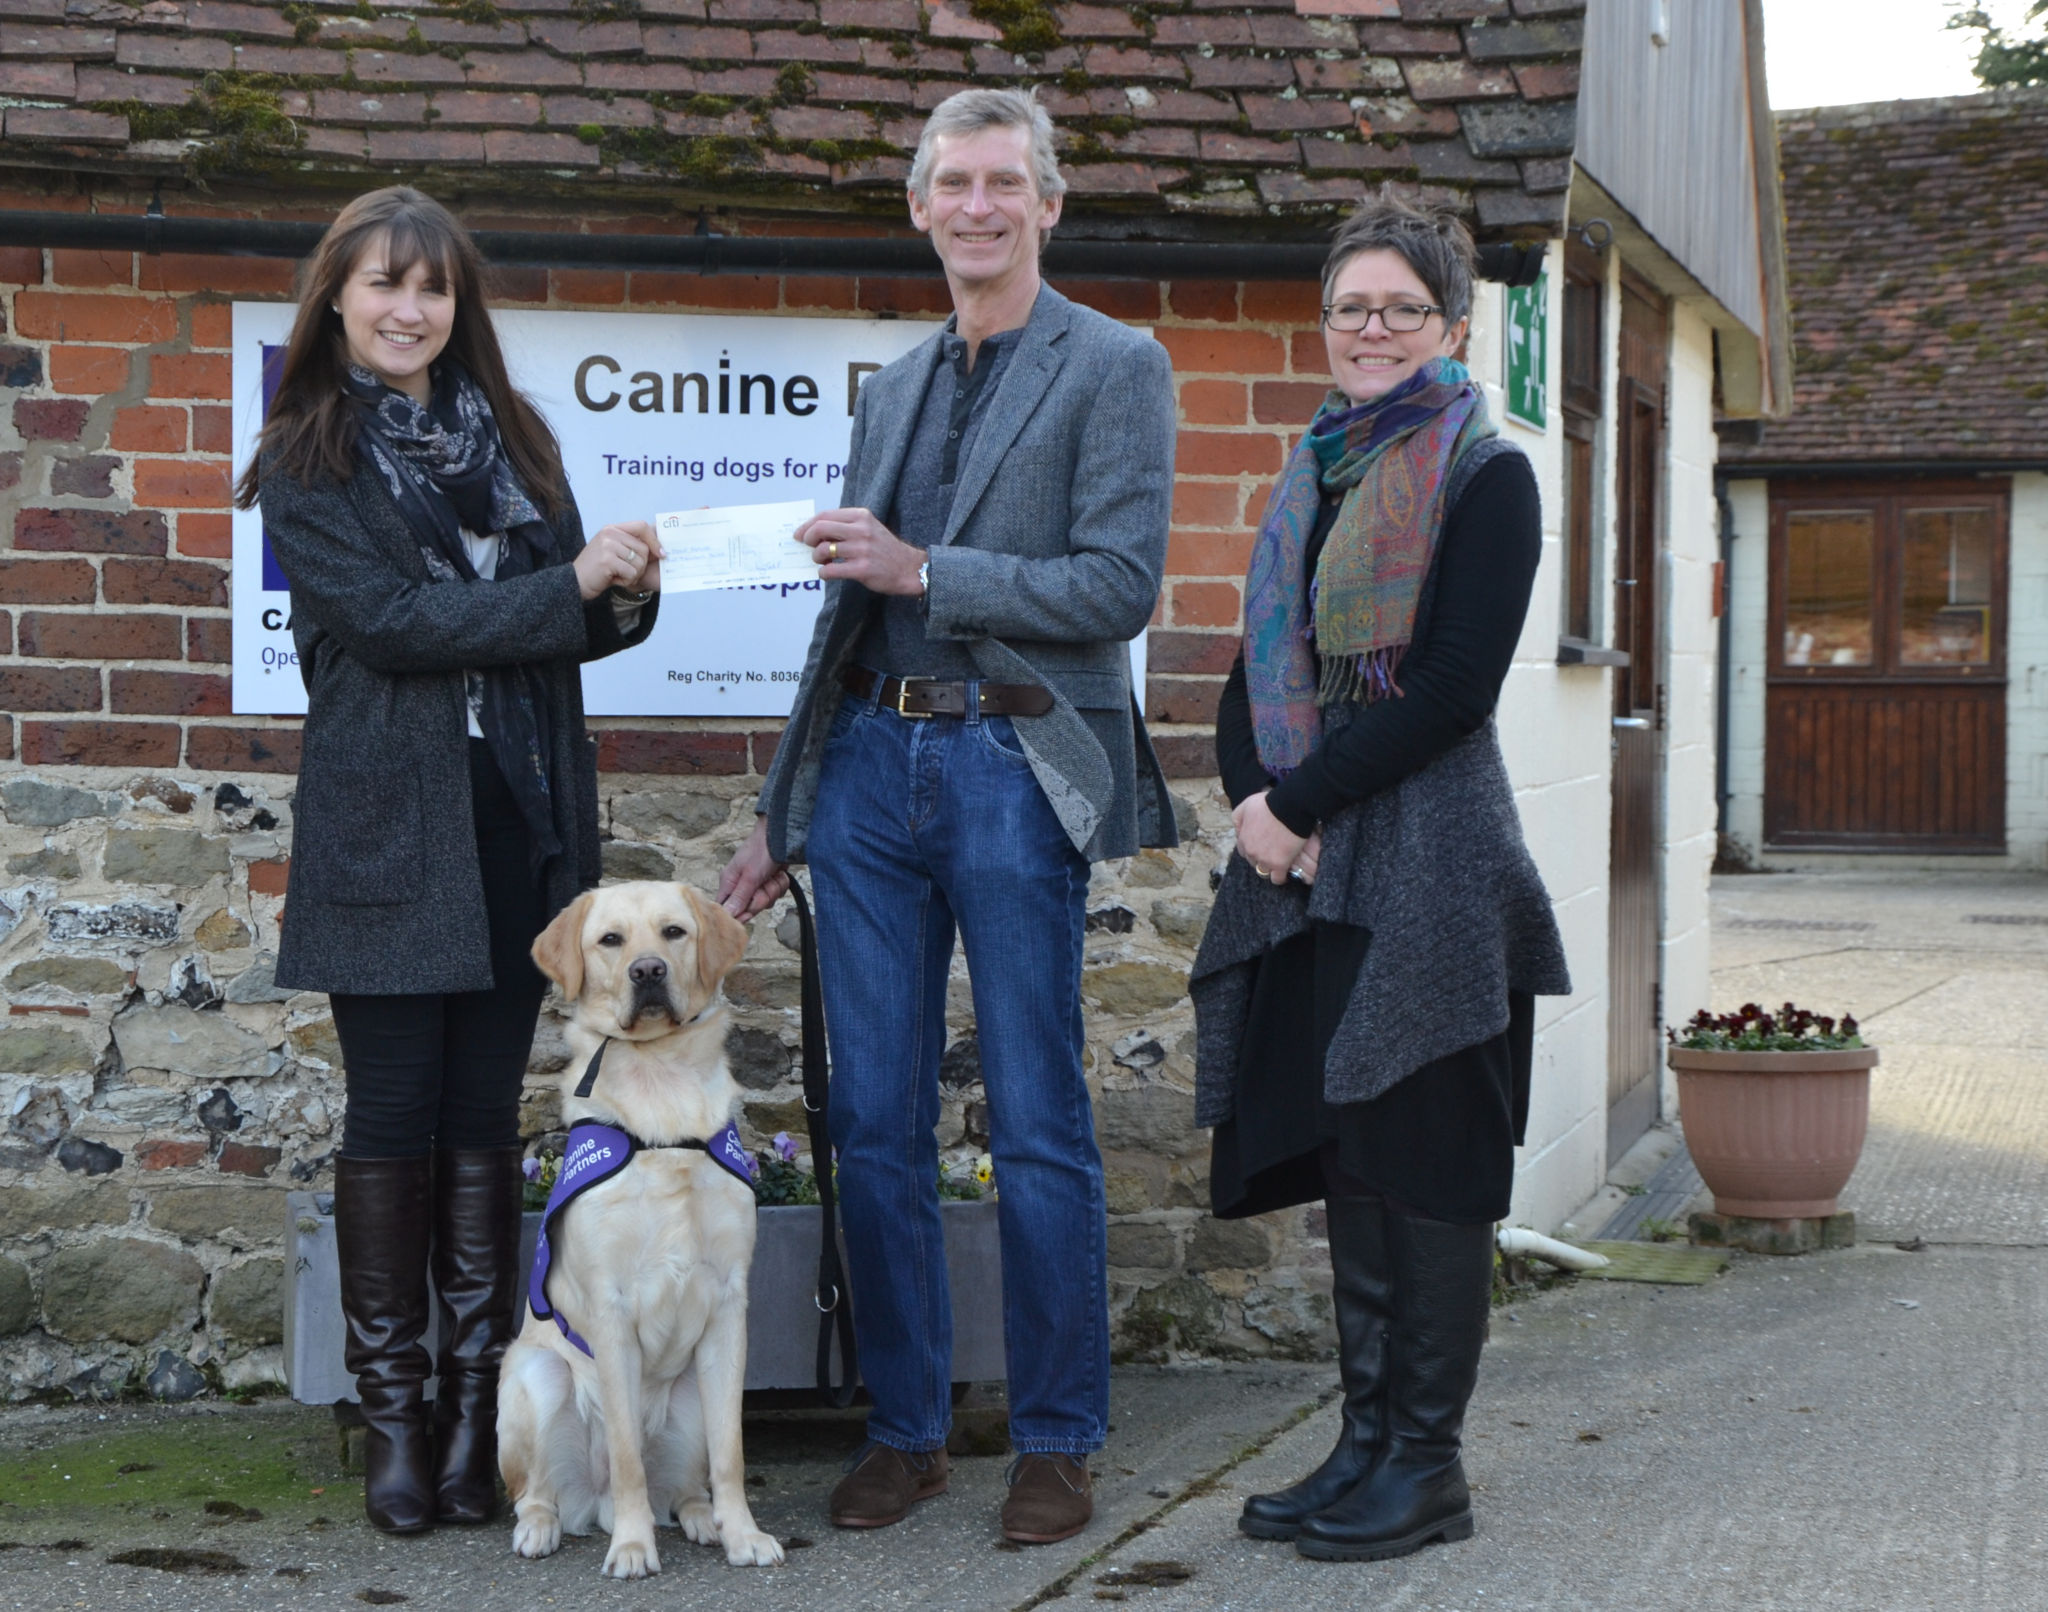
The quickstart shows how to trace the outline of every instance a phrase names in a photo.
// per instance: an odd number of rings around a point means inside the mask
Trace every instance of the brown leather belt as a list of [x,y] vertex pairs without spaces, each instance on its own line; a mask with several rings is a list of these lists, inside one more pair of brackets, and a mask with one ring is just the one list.
[[861,699],[878,698],[878,704],[908,718],[963,717],[967,711],[967,689],[977,687],[979,712],[984,715],[1041,716],[1052,710],[1054,702],[1051,691],[1036,685],[989,683],[968,684],[964,682],[915,677],[906,678],[884,677],[864,667],[848,667],[841,680],[847,690]]

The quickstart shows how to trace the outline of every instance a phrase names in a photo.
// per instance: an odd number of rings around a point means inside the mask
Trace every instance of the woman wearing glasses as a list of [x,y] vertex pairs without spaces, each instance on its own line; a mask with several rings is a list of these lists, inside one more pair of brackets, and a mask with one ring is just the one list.
[[1218,768],[1233,804],[1237,840],[1192,977],[1199,1032],[1199,1122],[1213,1126],[1212,1199],[1218,1217],[1240,1217],[1320,1199],[1326,1204],[1344,1405],[1337,1447],[1316,1471],[1286,1490],[1249,1498],[1239,1526],[1323,1559],[1380,1559],[1474,1531],[1459,1439],[1485,1333],[1493,1266],[1493,1223],[1508,1214],[1514,1159],[1528,1109],[1534,996],[1570,990],[1550,902],[1526,849],[1491,718],[1520,633],[1541,551],[1539,495],[1528,459],[1496,434],[1481,390],[1458,360],[1472,303],[1472,243],[1463,226],[1384,196],[1367,202],[1339,231],[1324,269],[1322,319],[1334,389],[1286,466],[1256,539],[1246,582],[1244,643],[1217,716]]

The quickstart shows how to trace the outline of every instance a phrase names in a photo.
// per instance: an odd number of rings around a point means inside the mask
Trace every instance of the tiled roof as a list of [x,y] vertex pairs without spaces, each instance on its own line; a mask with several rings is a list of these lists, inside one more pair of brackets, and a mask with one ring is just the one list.
[[397,0],[7,0],[0,8],[0,166],[268,181],[429,174],[529,194],[588,186],[811,211],[898,211],[908,154],[929,108],[963,86],[1035,83],[1061,130],[1074,207],[1191,221],[1158,232],[1211,238],[1281,217],[1321,218],[1386,178],[1408,181],[1466,207],[1486,232],[1557,230],[1573,150],[1583,0],[1150,0],[1134,6],[1024,0]]
[[1830,463],[1866,460],[2048,460],[2048,92],[2035,90],[1796,112],[1778,119],[1796,357],[1794,406],[1788,417],[1764,423],[1756,443],[1723,440],[1722,463]]

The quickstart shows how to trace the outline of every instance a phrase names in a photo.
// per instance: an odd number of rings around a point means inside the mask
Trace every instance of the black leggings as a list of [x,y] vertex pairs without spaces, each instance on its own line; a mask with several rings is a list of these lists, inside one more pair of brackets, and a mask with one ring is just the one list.
[[494,1149],[518,1145],[520,1095],[546,982],[530,959],[530,947],[547,920],[541,885],[530,864],[530,836],[519,808],[484,741],[472,737],[469,748],[472,795],[495,985],[488,991],[416,995],[332,995],[331,1005],[344,1059],[347,1101],[341,1154],[355,1159],[416,1158],[435,1149]]

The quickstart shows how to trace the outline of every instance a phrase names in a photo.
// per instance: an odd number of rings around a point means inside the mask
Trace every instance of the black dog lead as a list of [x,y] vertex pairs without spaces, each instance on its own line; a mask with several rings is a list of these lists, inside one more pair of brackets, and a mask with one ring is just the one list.
[[[822,991],[813,917],[802,886],[792,875],[789,882],[799,922],[801,977],[801,1034],[803,1097],[821,1212],[821,1242],[815,1303],[820,1315],[816,1357],[816,1381],[821,1398],[837,1409],[851,1405],[859,1376],[851,1303],[839,1250],[833,1158],[828,1121],[829,1084]],[[836,1384],[832,1381],[831,1360],[836,1330],[842,1379]]]

